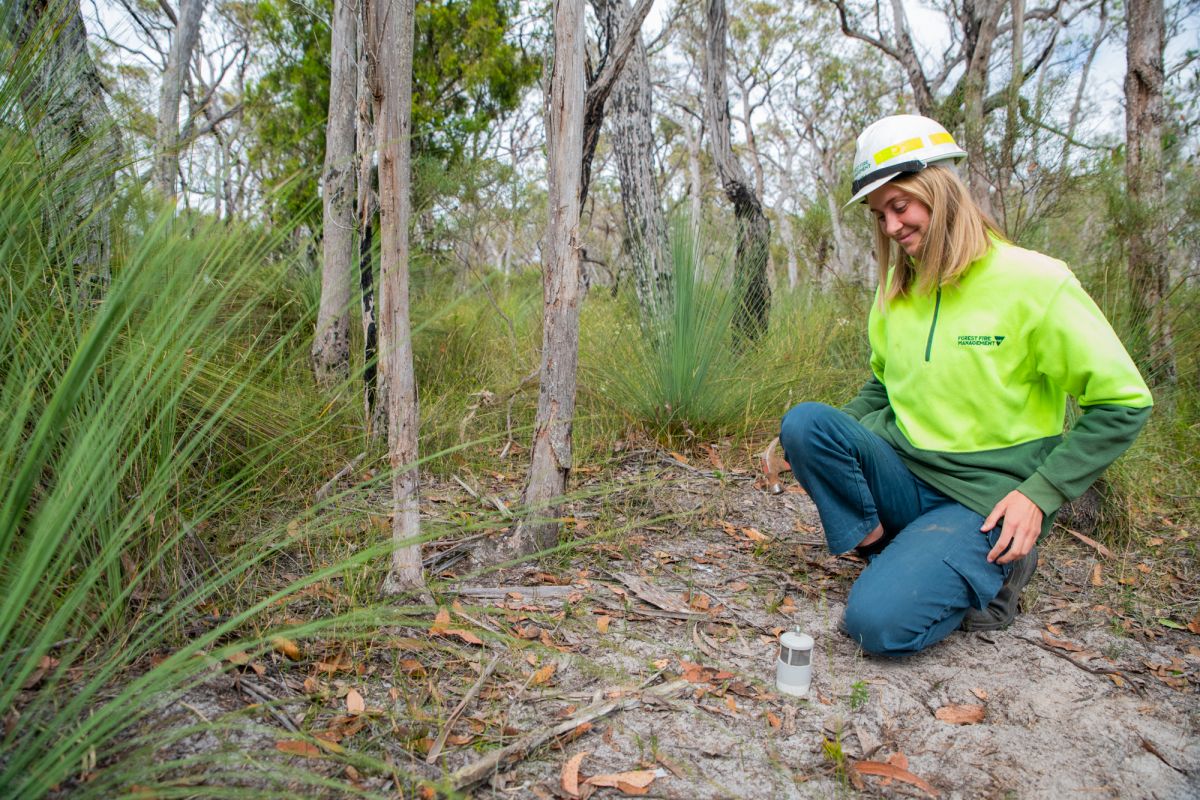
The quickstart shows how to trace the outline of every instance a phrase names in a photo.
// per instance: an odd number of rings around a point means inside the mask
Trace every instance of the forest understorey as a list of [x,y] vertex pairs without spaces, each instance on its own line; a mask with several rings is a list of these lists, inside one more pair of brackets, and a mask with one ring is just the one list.
[[[783,495],[768,495],[749,470],[726,469],[716,448],[696,459],[650,449],[624,454],[603,479],[618,489],[571,503],[565,532],[578,546],[523,568],[466,576],[453,542],[441,541],[425,550],[440,607],[415,628],[392,628],[359,642],[280,642],[274,651],[238,659],[175,702],[155,724],[180,725],[225,718],[236,723],[190,736],[170,748],[173,756],[222,750],[241,766],[244,786],[256,786],[255,769],[265,763],[315,772],[345,783],[345,791],[406,797],[575,798],[641,795],[660,798],[919,797],[972,798],[1188,798],[1200,796],[1200,614],[1195,549],[1200,532],[1160,518],[1161,533],[1122,555],[1058,529],[1042,547],[1038,573],[1023,598],[1024,612],[1005,632],[957,633],[918,656],[896,661],[869,657],[836,629],[848,589],[863,563],[826,552],[815,507],[794,483]],[[514,502],[520,482],[511,475],[426,480],[422,497],[426,519]],[[813,681],[807,700],[782,696],[774,686],[778,634],[797,625],[815,638]],[[292,600],[286,611],[295,619],[328,613],[332,582]],[[296,786],[297,795],[343,796],[342,790]],[[197,773],[178,780],[201,789],[208,777]],[[601,477],[579,470],[583,490]]]

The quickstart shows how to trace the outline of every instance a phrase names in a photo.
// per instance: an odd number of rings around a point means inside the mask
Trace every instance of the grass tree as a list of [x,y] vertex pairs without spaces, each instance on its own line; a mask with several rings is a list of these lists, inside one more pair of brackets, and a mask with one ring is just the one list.
[[372,78],[378,151],[381,259],[381,306],[380,310],[381,364],[387,387],[388,449],[392,480],[392,530],[394,545],[390,570],[382,586],[385,595],[423,589],[419,533],[418,429],[419,419],[411,334],[408,269],[410,246],[408,231],[411,212],[412,61],[414,29],[414,0],[371,0],[370,9],[369,56],[375,66]]

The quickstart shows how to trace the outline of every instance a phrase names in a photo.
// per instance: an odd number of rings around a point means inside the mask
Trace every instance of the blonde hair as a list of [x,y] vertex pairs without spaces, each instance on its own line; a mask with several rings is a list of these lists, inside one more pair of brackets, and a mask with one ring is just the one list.
[[985,255],[991,246],[991,237],[1003,239],[997,225],[974,201],[967,188],[954,170],[938,164],[933,164],[916,173],[902,176],[890,182],[927,206],[930,212],[930,222],[922,240],[919,264],[885,233],[881,222],[875,224],[876,255],[880,284],[879,302],[881,310],[893,299],[906,295],[915,284],[918,291],[926,293],[938,287],[953,284],[973,262]]

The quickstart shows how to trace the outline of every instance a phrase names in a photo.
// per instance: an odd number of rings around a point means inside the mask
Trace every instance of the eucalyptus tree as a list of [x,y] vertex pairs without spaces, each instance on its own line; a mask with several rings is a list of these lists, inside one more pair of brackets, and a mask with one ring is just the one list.
[[49,243],[51,252],[70,253],[69,280],[77,282],[77,298],[84,304],[95,302],[104,295],[111,277],[112,227],[112,198],[115,188],[114,175],[122,149],[119,136],[105,99],[104,89],[90,52],[78,0],[14,0],[5,16],[8,36],[18,51],[9,57],[15,69],[5,79],[18,83],[25,126],[32,136],[47,177],[56,217],[48,227],[55,240]]
[[193,52],[199,38],[205,0],[180,0],[179,13],[174,12],[167,0],[160,0],[161,7],[175,25],[160,87],[155,149],[154,186],[163,197],[174,198],[176,190],[176,177],[179,167],[179,107]]
[[[962,144],[971,157],[968,161],[968,180],[973,196],[985,210],[992,211],[991,184],[985,157],[985,132],[987,116],[1012,102],[1014,89],[1040,71],[1053,53],[1060,31],[1080,14],[1089,12],[1099,0],[1083,0],[1071,8],[1066,0],[1055,0],[1046,6],[1028,9],[1020,5],[1022,23],[1017,45],[1013,47],[1014,26],[1011,17],[1013,0],[962,0],[961,5],[949,4],[941,8],[950,37],[948,47],[929,65],[921,61],[903,0],[890,0],[890,16],[878,4],[856,3],[851,0],[826,0],[835,8],[843,34],[870,45],[893,60],[903,71],[918,112],[941,121],[947,128],[961,132]],[[1041,40],[1031,61],[1009,66],[1011,78],[1007,86],[991,89],[988,78],[995,72],[993,55],[1007,40],[1013,53],[1024,54],[1025,37],[1036,34]]]
[[380,308],[381,365],[387,385],[388,456],[391,473],[393,553],[390,568],[381,588],[384,595],[424,589],[420,548],[418,449],[419,408],[414,369],[410,318],[409,281],[411,194],[411,149],[413,93],[414,0],[371,0],[367,3],[369,84],[372,91],[379,178],[380,258],[381,303]]
[[329,95],[322,191],[323,214],[322,227],[323,237],[322,284],[315,334],[311,349],[311,361],[318,383],[332,385],[348,376],[350,356],[350,314],[354,228],[355,174],[354,168],[358,63],[357,25],[358,3],[351,0],[335,0],[331,30]]
[[1127,70],[1125,80],[1126,134],[1126,180],[1129,205],[1133,213],[1128,248],[1129,295],[1132,319],[1137,328],[1136,353],[1151,381],[1157,383],[1175,383],[1176,367],[1168,304],[1169,250],[1165,210],[1165,175],[1163,165],[1165,19],[1163,0],[1130,0],[1127,5]]
[[734,209],[737,225],[735,276],[739,294],[738,308],[734,318],[734,327],[746,340],[754,340],[766,333],[770,309],[770,290],[767,274],[770,227],[761,200],[733,151],[727,80],[727,62],[728,14],[724,0],[707,0],[705,56],[703,61],[705,116],[713,159],[724,190]]
[[[617,164],[626,232],[626,240],[632,263],[635,292],[644,318],[655,318],[659,308],[669,307],[671,302],[671,273],[667,255],[667,235],[655,165],[653,125],[653,94],[647,54],[639,33],[634,41],[625,67],[616,81],[607,108],[613,151]],[[607,52],[616,46],[622,30],[634,13],[625,0],[591,0],[602,23]]]

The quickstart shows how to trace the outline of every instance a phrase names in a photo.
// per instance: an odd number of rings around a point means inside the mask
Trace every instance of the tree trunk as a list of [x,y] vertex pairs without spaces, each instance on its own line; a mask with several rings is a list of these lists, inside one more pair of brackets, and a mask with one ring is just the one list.
[[575,402],[578,352],[580,288],[579,224],[583,168],[585,95],[583,0],[554,0],[554,53],[547,106],[548,192],[549,221],[543,244],[543,337],[539,397],[532,448],[530,473],[523,500],[525,514],[513,533],[487,554],[491,560],[507,560],[549,548],[557,544],[559,507],[572,464],[572,430]]
[[357,56],[357,4],[348,0],[335,0],[331,39],[331,70],[323,181],[323,249],[322,286],[315,335],[311,350],[311,363],[318,382],[324,386],[334,385],[349,376],[350,347],[349,335],[354,226],[354,174]]
[[1002,223],[1007,234],[1011,237],[1020,225],[1020,207],[1008,191],[1013,180],[1016,167],[1014,154],[1018,132],[1018,123],[1020,116],[1020,92],[1023,82],[1024,0],[1011,0],[1012,30],[1011,58],[1012,72],[1009,82],[1004,135],[1002,143],[1001,169],[999,183]]
[[770,227],[760,201],[732,150],[726,68],[727,13],[724,0],[708,0],[704,76],[706,120],[716,168],[726,195],[733,204],[737,225],[735,279],[739,293],[739,304],[734,321],[735,328],[745,340],[755,340],[766,332],[769,318],[770,292],[767,276],[767,256],[769,248]]
[[176,192],[176,178],[179,167],[178,145],[179,123],[179,106],[193,51],[198,40],[205,0],[181,0],[178,18],[162,79],[160,90],[156,136],[154,178],[155,188],[164,197],[174,199]]
[[962,83],[963,145],[968,154],[967,162],[968,184],[974,200],[985,213],[992,215],[990,187],[986,169],[985,114],[984,104],[990,60],[1003,8],[1003,0],[964,0],[965,36],[970,45],[964,48],[970,55]]
[[384,384],[378,368],[378,332],[372,257],[374,204],[373,177],[374,128],[372,116],[373,98],[369,73],[372,68],[367,41],[369,22],[367,3],[360,2],[357,30],[357,86],[356,164],[358,171],[356,211],[358,226],[358,267],[360,283],[361,319],[363,330],[363,349],[364,416],[367,440],[379,439],[386,435],[387,426]]
[[[619,178],[629,246],[633,264],[635,291],[644,317],[654,318],[661,308],[670,308],[672,289],[666,230],[654,166],[654,143],[652,125],[652,91],[647,57],[639,34],[625,66],[617,80],[607,108]],[[598,15],[603,22],[609,42],[616,42],[621,30],[631,17],[631,9],[625,0],[592,0]]]
[[1135,355],[1152,384],[1171,384],[1177,379],[1172,334],[1167,304],[1168,272],[1168,238],[1164,208],[1164,177],[1162,148],[1164,60],[1164,8],[1162,0],[1130,0],[1127,6],[1127,72],[1125,80],[1127,148],[1126,159],[1127,188],[1131,212],[1128,266],[1131,314],[1136,333],[1134,341]]
[[103,298],[111,277],[111,202],[115,189],[115,172],[121,149],[117,130],[105,102],[103,86],[87,48],[86,31],[76,0],[17,0],[8,17],[15,43],[21,51],[17,62],[29,65],[20,90],[25,120],[49,180],[55,219],[50,226],[50,250],[70,264],[79,302],[86,307]]
[[370,0],[370,51],[375,61],[376,132],[378,147],[381,256],[381,363],[387,382],[388,451],[392,480],[392,532],[395,545],[390,569],[381,589],[385,595],[423,589],[418,500],[418,402],[413,364],[408,285],[409,227],[411,212],[411,174],[410,153],[414,20],[414,0]]
[[703,185],[701,155],[702,149],[703,127],[701,122],[697,121],[694,129],[692,122],[685,117],[683,123],[688,149],[688,187],[690,214],[690,223],[692,227],[700,226],[703,222]]

